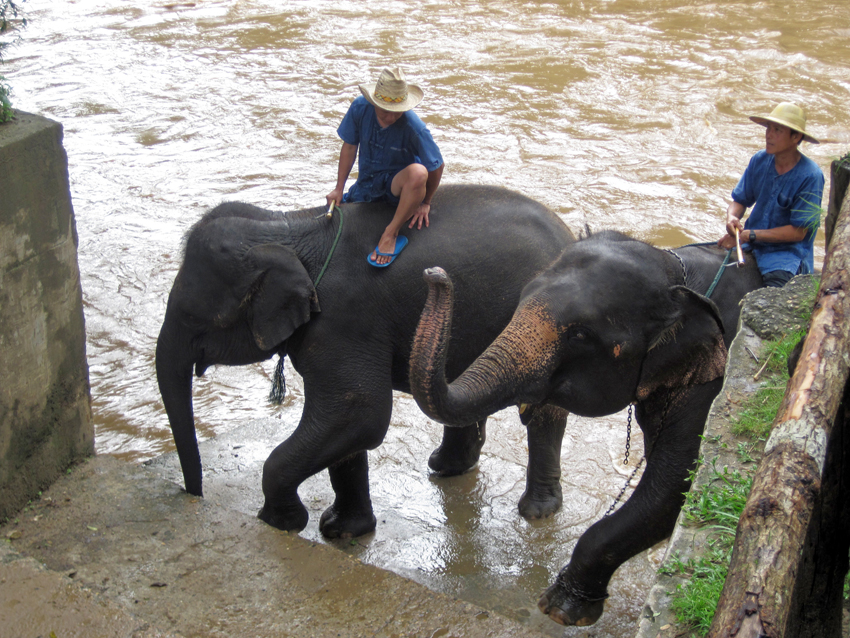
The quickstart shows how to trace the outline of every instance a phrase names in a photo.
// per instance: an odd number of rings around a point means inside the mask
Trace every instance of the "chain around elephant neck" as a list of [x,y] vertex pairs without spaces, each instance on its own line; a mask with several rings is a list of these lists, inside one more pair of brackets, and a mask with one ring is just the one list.
[[682,259],[676,252],[671,249],[665,249],[665,251],[669,253],[675,257],[679,262],[681,266],[682,270],[683,280],[683,286],[687,287],[687,276],[685,263]]
[[330,262],[341,235],[343,227],[343,216],[342,209],[338,206],[333,207],[339,214],[339,224],[336,235],[327,257],[314,283],[314,287],[317,288]]

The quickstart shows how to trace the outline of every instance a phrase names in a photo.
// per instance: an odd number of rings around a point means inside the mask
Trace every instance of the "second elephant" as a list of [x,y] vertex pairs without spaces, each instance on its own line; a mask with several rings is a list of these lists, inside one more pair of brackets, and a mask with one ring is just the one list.
[[709,300],[704,296],[723,263],[726,250],[694,246],[664,251],[610,230],[569,245],[554,264],[524,288],[518,308],[506,329],[467,370],[449,384],[443,370],[449,348],[453,298],[452,282],[444,270],[428,270],[429,297],[418,328],[411,357],[411,383],[414,396],[426,415],[449,426],[479,419],[511,405],[556,406],[586,417],[610,415],[635,403],[637,420],[644,434],[647,465],[637,488],[622,508],[596,522],[580,538],[567,565],[541,599],[538,607],[555,621],[567,625],[591,625],[601,615],[610,577],[622,563],[670,535],[683,502],[690,470],[694,469],[707,412],[722,384],[728,343],[736,331],[740,298],[763,283],[751,256],[744,267],[726,271]]

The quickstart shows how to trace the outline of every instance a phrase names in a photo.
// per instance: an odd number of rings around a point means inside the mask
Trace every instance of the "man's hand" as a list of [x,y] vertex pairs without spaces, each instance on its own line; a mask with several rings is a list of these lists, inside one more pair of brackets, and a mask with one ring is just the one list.
[[736,245],[736,240],[732,235],[731,238],[728,234],[723,236],[719,239],[717,243],[718,247],[728,250],[733,249]]
[[726,228],[727,234],[723,236],[718,240],[717,245],[721,248],[729,250],[735,247],[737,242],[735,237],[736,229],[740,233],[744,233],[744,228],[741,219],[730,213],[727,213],[727,219]]
[[729,215],[727,219],[726,229],[729,236],[731,236],[734,241],[736,228],[741,234],[744,230],[744,227],[739,218]]
[[326,202],[329,207],[333,200],[337,206],[341,204],[343,195],[342,189],[336,188],[326,196]]
[[417,229],[421,229],[424,221],[425,228],[429,226],[429,219],[430,205],[423,202],[419,205],[410,222],[408,227],[412,228],[417,224]]

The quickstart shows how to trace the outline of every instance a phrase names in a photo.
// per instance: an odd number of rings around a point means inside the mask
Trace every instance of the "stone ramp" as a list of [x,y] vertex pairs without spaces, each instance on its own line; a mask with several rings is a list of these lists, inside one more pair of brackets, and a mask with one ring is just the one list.
[[176,484],[160,479],[140,466],[98,455],[69,473],[0,530],[7,543],[0,544],[0,627],[11,636],[68,636],[153,638],[176,636],[396,637],[541,637],[539,633],[489,611],[430,590],[396,574],[366,564],[331,547],[273,529],[254,518],[209,501],[187,495]]

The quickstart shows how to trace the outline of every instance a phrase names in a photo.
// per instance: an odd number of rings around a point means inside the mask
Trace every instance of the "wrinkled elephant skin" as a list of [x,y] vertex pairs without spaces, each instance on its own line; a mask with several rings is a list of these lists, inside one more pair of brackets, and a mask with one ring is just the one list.
[[[302,530],[309,517],[295,490],[306,478],[328,468],[336,500],[321,516],[320,529],[328,537],[358,536],[376,529],[369,492],[367,450],[380,446],[390,422],[393,390],[409,391],[409,358],[412,339],[428,291],[420,279],[423,269],[439,265],[454,272],[457,291],[456,324],[451,335],[459,344],[447,361],[449,374],[460,374],[508,324],[524,285],[545,269],[574,238],[554,213],[530,199],[502,188],[443,185],[432,201],[429,229],[403,231],[411,242],[389,268],[375,269],[365,260],[395,211],[387,204],[348,204],[328,218],[321,208],[279,213],[236,202],[219,205],[197,222],[187,235],[183,262],[172,288],[156,351],[157,377],[189,493],[202,495],[202,473],[192,411],[192,370],[199,377],[210,364],[243,365],[266,360],[275,355],[288,356],[304,382],[304,409],[297,430],[271,453],[264,467],[262,483],[265,501],[259,517],[279,529]],[[555,444],[549,433],[564,430],[566,411],[540,410],[530,422],[528,486],[519,511],[544,517],[560,506],[560,437]],[[474,466],[486,437],[485,417],[448,432],[428,463],[440,475],[458,474]]]
[[695,467],[701,435],[710,405],[722,385],[727,347],[736,329],[741,297],[763,283],[751,256],[743,268],[725,271],[709,300],[705,296],[727,253],[714,247],[690,246],[667,252],[608,230],[569,245],[550,267],[526,286],[511,322],[476,361],[458,376],[446,376],[444,363],[455,341],[451,332],[454,286],[447,271],[437,267],[424,273],[430,291],[414,341],[410,374],[413,396],[426,414],[448,426],[463,425],[511,405],[554,406],[589,417],[613,414],[634,403],[638,422],[644,434],[647,465],[637,488],[622,508],[592,525],[580,538],[567,565],[538,603],[541,611],[560,624],[590,625],[601,616],[610,578],[622,563],[670,535],[687,491],[689,472]]

